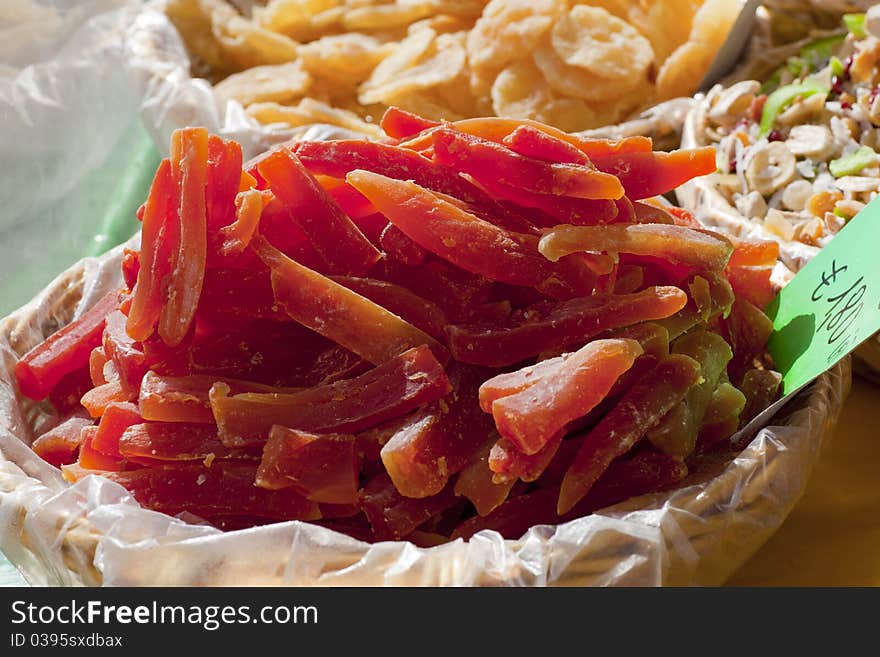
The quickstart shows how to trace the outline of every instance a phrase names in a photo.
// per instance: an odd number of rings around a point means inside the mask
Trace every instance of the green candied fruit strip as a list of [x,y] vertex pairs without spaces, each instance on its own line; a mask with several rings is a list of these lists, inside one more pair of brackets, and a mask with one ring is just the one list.
[[842,61],[836,56],[832,56],[829,63],[832,75],[838,77],[842,77],[845,73],[845,67]]
[[762,112],[760,127],[760,135],[764,136],[771,131],[778,115],[790,104],[799,97],[805,98],[818,93],[830,93],[828,88],[815,82],[805,80],[805,82],[788,85],[781,87],[769,95]]
[[867,34],[865,30],[865,13],[851,13],[843,15],[843,22],[848,31],[854,36],[859,39],[865,38]]
[[867,146],[863,146],[854,152],[832,161],[829,165],[829,170],[836,179],[845,176],[856,175],[866,167],[877,162],[877,154],[873,149]]
[[786,63],[786,67],[791,74],[796,78],[798,78],[806,72],[808,71],[808,65],[806,61],[799,57],[789,57]]
[[840,33],[831,35],[817,39],[806,44],[799,50],[799,56],[813,66],[815,70],[824,65],[843,43],[846,37],[846,33]]

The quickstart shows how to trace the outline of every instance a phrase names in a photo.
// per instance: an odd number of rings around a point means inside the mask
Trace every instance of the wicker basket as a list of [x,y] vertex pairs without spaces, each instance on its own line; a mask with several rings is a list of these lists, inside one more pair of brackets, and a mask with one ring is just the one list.
[[518,541],[505,540],[493,532],[482,532],[470,540],[424,549],[401,541],[369,545],[312,524],[289,522],[227,533],[140,508],[121,486],[99,477],[88,477],[72,486],[28,448],[33,436],[55,420],[50,407],[20,397],[14,387],[12,371],[16,358],[118,283],[121,246],[100,259],[86,259],[62,274],[31,303],[0,322],[0,547],[33,584],[67,585],[665,585],[721,583],[776,530],[801,495],[817,455],[840,410],[850,384],[849,361],[842,362],[797,397],[740,453],[719,455],[675,491],[640,497],[557,527],[536,526]]

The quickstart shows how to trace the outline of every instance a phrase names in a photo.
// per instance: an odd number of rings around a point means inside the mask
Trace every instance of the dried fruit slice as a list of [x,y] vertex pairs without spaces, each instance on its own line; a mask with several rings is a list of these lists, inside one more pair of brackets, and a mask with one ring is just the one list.
[[634,384],[592,430],[586,436],[573,462],[568,469],[562,482],[558,504],[558,512],[561,516],[571,510],[590,490],[613,460],[630,451],[649,429],[681,401],[692,385],[696,383],[700,375],[699,363],[686,356],[674,354],[660,361],[654,369]]
[[419,245],[465,270],[483,276],[488,279],[532,287],[558,298],[568,298],[589,293],[592,289],[593,277],[580,261],[566,260],[555,266],[541,257],[537,250],[538,241],[535,236],[511,232],[485,221],[413,183],[389,178],[367,171],[357,170],[347,175],[347,180],[369,199],[386,217]]
[[145,507],[172,515],[185,511],[208,518],[220,515],[234,515],[275,520],[318,520],[321,516],[318,504],[306,499],[292,489],[271,491],[253,486],[257,465],[222,461],[213,463],[210,467],[191,463],[170,465],[106,474],[108,478],[119,483],[132,493],[139,503]]
[[646,321],[653,321],[669,317],[683,308],[687,302],[687,296],[679,287],[650,287],[637,293],[626,295],[613,295],[601,294],[560,303],[544,314],[530,313],[520,322],[490,326],[458,324],[449,326],[449,343],[454,357],[461,362],[500,367],[516,364],[541,353],[558,351],[581,345],[604,331]]
[[269,438],[263,450],[263,456],[256,474],[256,486],[274,490],[293,487],[307,498],[317,502],[335,504],[356,504],[358,500],[358,462],[355,436],[344,434],[313,434],[276,425],[269,431]]
[[680,226],[661,224],[616,224],[604,226],[559,226],[546,233],[539,243],[540,252],[551,261],[579,251],[593,251],[611,253],[625,253],[652,256],[661,252],[667,261],[703,271],[720,271],[724,269],[733,250],[732,244],[715,233],[703,232]]
[[100,346],[106,317],[118,307],[117,292],[111,292],[104,296],[78,319],[61,328],[29,351],[16,363],[15,374],[19,389],[25,396],[36,400],[45,399],[63,377],[81,368],[88,366],[92,350]]
[[436,400],[449,392],[450,384],[443,369],[427,347],[417,347],[402,354],[358,377],[293,393],[282,391],[271,393],[246,393],[229,396],[229,386],[218,384],[211,389],[210,402],[221,440],[230,448],[264,443],[271,427],[275,424],[311,432],[339,432],[354,433],[374,426]]
[[568,423],[585,415],[603,399],[620,376],[630,368],[637,357],[642,354],[642,348],[635,340],[595,340],[583,347],[562,362],[554,376],[543,377],[535,384],[517,393],[497,399],[492,404],[492,414],[499,432],[526,455],[533,455],[545,447]]
[[285,147],[271,153],[259,162],[257,169],[279,201],[292,211],[290,216],[303,230],[332,273],[343,275],[363,275],[378,261],[381,255],[326,191],[321,186],[292,151]]
[[264,239],[260,237],[253,241],[256,252],[271,271],[272,286],[277,304],[293,319],[322,335],[331,339],[374,364],[381,364],[413,347],[428,345],[443,359],[445,349],[430,336],[370,300],[295,262],[273,247]]
[[442,164],[473,176],[478,181],[488,178],[508,186],[516,187],[535,193],[565,196],[588,199],[619,199],[624,193],[620,183],[616,176],[603,173],[588,165],[548,162],[523,156],[500,144],[448,128],[443,127],[432,131],[435,159]]

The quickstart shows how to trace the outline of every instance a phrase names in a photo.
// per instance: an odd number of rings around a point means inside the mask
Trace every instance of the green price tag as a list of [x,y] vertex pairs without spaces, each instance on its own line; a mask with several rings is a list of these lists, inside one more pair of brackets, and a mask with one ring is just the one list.
[[875,241],[880,221],[880,198],[873,201],[848,223],[840,233],[789,282],[766,310],[774,325],[774,331],[770,338],[769,347],[777,368],[783,375],[783,391],[786,395],[798,389],[830,368],[864,341],[880,329],[880,256]]

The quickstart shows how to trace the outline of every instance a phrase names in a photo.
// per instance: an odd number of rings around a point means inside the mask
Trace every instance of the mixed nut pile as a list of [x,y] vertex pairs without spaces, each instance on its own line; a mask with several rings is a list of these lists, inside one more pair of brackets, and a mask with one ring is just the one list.
[[745,217],[780,239],[821,248],[876,195],[880,186],[880,163],[876,150],[880,144],[880,90],[876,65],[880,59],[880,5],[847,21],[848,32],[829,36],[807,44],[764,84],[750,79],[727,87],[717,86],[706,96],[709,108],[704,126],[705,138],[718,146],[718,171],[715,180],[718,191]]

